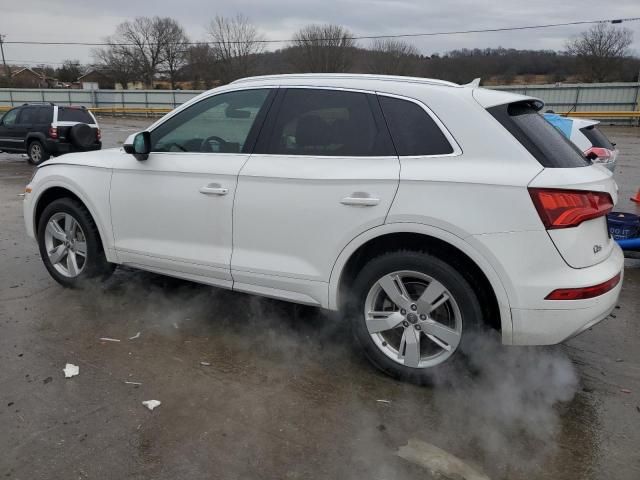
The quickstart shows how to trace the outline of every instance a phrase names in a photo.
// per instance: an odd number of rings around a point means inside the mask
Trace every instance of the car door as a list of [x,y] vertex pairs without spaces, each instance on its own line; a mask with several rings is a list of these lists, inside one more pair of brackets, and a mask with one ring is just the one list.
[[0,123],[0,149],[13,150],[22,148],[23,141],[15,136],[16,126],[17,121],[21,108],[15,108],[5,113]]
[[205,98],[172,116],[150,130],[151,152],[146,160],[138,161],[134,156],[123,153],[114,164],[110,196],[113,233],[117,254],[123,263],[231,288],[230,262],[232,239],[232,209],[239,171],[248,158],[266,111],[273,97],[271,90],[263,88],[221,93]]
[[280,90],[254,152],[240,173],[234,211],[234,218],[232,271],[234,279],[234,289],[285,298],[308,304],[323,304],[327,294],[327,285],[333,265],[340,251],[356,236],[366,230],[383,224],[398,186],[399,164],[375,95],[356,91],[295,87]]

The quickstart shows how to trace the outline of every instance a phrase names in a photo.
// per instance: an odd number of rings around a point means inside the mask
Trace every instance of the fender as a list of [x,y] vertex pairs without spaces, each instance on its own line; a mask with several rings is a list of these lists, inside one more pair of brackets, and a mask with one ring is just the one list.
[[[78,197],[88,210],[97,226],[106,256],[109,262],[119,263],[116,252],[113,247],[114,240],[111,228],[106,227],[110,225],[109,216],[109,211],[101,212],[100,208],[92,201],[90,196],[86,195],[81,186],[68,176],[54,175],[49,174],[42,182],[37,184],[37,194],[32,201],[32,221],[34,225],[34,232],[36,231],[35,218],[35,213],[39,202],[43,194],[48,190],[55,187],[66,189]],[[111,175],[112,173],[110,169],[103,169],[107,171],[109,177],[107,182],[110,189]],[[57,165],[48,165],[46,164],[39,168],[57,168]],[[108,198],[106,208],[109,209]]]
[[46,136],[41,132],[29,132],[26,137],[25,140],[24,145],[25,151],[31,139],[36,139],[40,141],[43,145],[44,146],[46,146]]
[[480,252],[464,239],[445,230],[427,224],[398,222],[384,224],[365,231],[353,239],[340,253],[332,268],[328,288],[328,309],[337,310],[339,303],[339,283],[342,272],[351,255],[361,246],[369,241],[385,234],[398,233],[413,233],[422,234],[433,237],[448,243],[466,254],[484,273],[494,291],[499,306],[501,319],[502,340],[504,344],[512,344],[512,322],[510,305],[506,289],[497,272],[491,264]]

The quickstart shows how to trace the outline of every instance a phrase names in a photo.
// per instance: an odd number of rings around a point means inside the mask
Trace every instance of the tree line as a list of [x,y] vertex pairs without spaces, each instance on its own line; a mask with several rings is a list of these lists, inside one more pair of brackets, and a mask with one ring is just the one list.
[[[356,41],[352,32],[341,25],[309,25],[298,30],[284,47],[274,51],[266,50],[265,35],[243,14],[232,17],[215,16],[207,27],[207,39],[201,43],[191,42],[183,27],[172,18],[142,17],[121,23],[106,41],[106,46],[92,51],[93,67],[107,74],[114,82],[126,87],[129,83],[140,82],[150,89],[156,80],[163,79],[176,89],[180,82],[190,82],[191,88],[200,89],[228,83],[238,78],[252,75],[299,72],[336,72],[369,73],[430,77],[465,83],[476,77],[495,83],[534,83],[537,75],[549,82],[575,81],[594,82],[619,81],[636,81],[640,67],[640,59],[631,54],[632,34],[630,30],[603,23],[596,24],[576,37],[567,40],[564,51],[509,49],[505,48],[461,49],[425,56],[411,43],[397,39],[377,39],[364,45]],[[61,81],[73,81],[85,68],[76,61],[66,61],[55,73]]]

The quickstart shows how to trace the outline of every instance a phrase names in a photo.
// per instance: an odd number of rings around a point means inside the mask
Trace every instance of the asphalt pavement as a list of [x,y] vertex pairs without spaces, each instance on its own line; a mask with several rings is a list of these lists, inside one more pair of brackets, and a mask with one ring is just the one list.
[[[638,261],[628,261],[620,304],[612,317],[564,345],[544,348],[503,347],[491,339],[478,339],[473,357],[477,374],[463,375],[449,387],[427,388],[396,382],[373,369],[351,343],[349,329],[336,318],[319,310],[208,287],[122,268],[107,282],[80,290],[65,290],[51,279],[42,264],[35,243],[25,236],[20,195],[34,170],[22,156],[0,153],[0,477],[10,479],[415,479],[434,478],[442,468],[456,468],[455,455],[464,466],[492,479],[640,479],[640,271]],[[617,209],[640,213],[629,197],[640,187],[640,128],[608,128],[607,133],[622,151],[616,173],[621,199]],[[152,120],[101,119],[105,147],[116,146]],[[65,380],[63,372],[66,363],[79,365],[79,375]],[[157,399],[162,404],[151,412],[140,402]]]

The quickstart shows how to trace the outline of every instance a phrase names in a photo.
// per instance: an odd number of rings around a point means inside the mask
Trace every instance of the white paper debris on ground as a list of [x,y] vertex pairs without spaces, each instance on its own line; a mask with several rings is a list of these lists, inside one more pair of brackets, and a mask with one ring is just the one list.
[[111,342],[120,342],[120,340],[118,339],[106,337],[102,337],[98,340],[102,341]]
[[147,407],[150,411],[152,411],[157,407],[161,405],[161,402],[157,400],[146,400],[148,401],[143,401],[142,404]]
[[141,332],[139,332],[141,331],[137,332],[137,334],[131,337],[129,337],[129,340],[133,340],[139,338],[141,336]]
[[79,366],[68,363],[67,363],[64,369],[63,370],[65,377],[66,378],[70,378],[75,376],[79,374]]
[[415,439],[409,439],[408,444],[399,448],[397,455],[402,458],[410,462],[423,467],[433,476],[437,478],[468,480],[491,480],[485,474],[481,473],[467,464],[457,457],[431,444]]
[[139,386],[143,384],[139,382],[129,381],[124,381],[125,384],[134,385]]
[[200,363],[201,366],[211,366],[211,363],[210,362],[202,361]]
[[392,402],[389,400],[383,399],[379,399],[375,401],[379,403],[389,404]]

